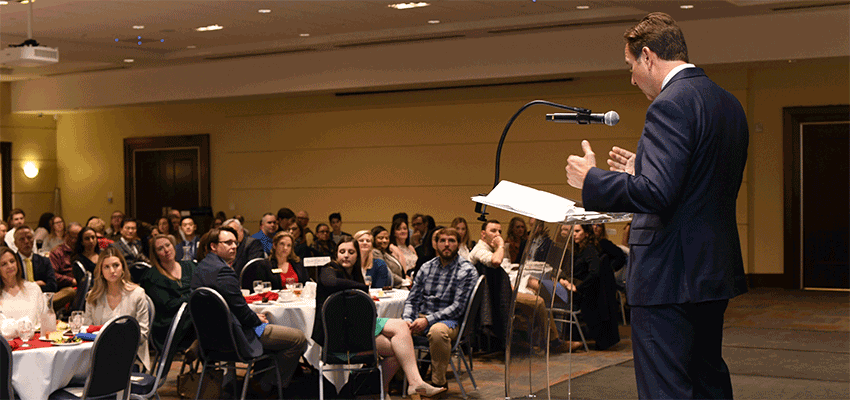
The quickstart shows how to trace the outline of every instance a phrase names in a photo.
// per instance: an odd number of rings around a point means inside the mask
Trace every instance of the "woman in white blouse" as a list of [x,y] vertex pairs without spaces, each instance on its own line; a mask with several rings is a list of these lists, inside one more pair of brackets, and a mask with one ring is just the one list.
[[148,338],[150,325],[147,299],[143,289],[130,281],[130,273],[125,260],[120,251],[111,247],[102,251],[94,270],[92,288],[86,297],[86,307],[84,315],[84,325],[103,325],[111,319],[118,316],[129,315],[135,318],[140,325],[141,335],[137,355],[147,369],[151,370],[148,348]]
[[22,276],[22,272],[14,252],[6,247],[0,247],[0,311],[7,318],[20,319],[27,316],[36,328],[40,326],[40,315],[46,311],[46,301],[39,286],[33,282],[25,281]]

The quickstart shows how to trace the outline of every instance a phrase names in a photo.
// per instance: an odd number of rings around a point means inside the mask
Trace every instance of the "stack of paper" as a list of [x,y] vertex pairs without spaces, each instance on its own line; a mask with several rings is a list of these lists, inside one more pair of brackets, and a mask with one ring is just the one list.
[[563,222],[568,220],[575,221],[585,221],[612,218],[610,215],[587,211],[583,208],[575,206],[576,202],[550,193],[507,181],[502,180],[487,196],[478,196],[472,197],[472,201],[552,223]]

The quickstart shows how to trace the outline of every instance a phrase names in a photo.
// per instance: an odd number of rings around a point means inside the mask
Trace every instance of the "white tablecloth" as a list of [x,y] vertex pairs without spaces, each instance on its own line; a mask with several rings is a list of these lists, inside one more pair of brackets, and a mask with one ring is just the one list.
[[13,351],[13,363],[12,384],[18,396],[23,400],[44,400],[55,390],[65,387],[73,380],[84,381],[91,370],[91,353],[94,342],[84,342],[78,345],[68,346],[56,346],[25,350],[19,350]]
[[[310,337],[312,334],[315,315],[315,299],[306,299],[297,301],[287,302],[254,303],[249,305],[252,310],[265,315],[271,324],[285,326],[301,330],[308,339],[308,347],[304,355],[305,359],[312,365],[317,366],[321,355],[320,348]],[[395,290],[385,293],[385,297],[381,298],[375,303],[378,317],[387,318],[400,318],[403,312],[404,304],[409,292],[405,290]],[[347,379],[347,375],[340,371],[336,373],[325,372],[325,376],[334,383],[338,390],[343,386]]]

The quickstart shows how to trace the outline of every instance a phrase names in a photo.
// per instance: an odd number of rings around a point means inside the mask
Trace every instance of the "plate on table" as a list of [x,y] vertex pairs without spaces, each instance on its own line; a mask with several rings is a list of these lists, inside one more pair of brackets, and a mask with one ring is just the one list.
[[55,346],[71,346],[78,345],[83,343],[82,339],[81,341],[75,342],[64,343],[62,342],[53,342],[52,344]]

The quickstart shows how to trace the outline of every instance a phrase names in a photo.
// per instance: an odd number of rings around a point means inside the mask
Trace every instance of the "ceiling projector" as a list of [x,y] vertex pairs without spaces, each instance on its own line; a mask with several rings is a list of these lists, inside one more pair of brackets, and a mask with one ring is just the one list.
[[11,47],[0,50],[0,64],[10,67],[38,67],[58,63],[59,59],[59,49],[41,46],[20,46],[18,47]]

